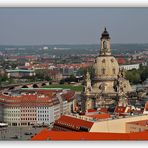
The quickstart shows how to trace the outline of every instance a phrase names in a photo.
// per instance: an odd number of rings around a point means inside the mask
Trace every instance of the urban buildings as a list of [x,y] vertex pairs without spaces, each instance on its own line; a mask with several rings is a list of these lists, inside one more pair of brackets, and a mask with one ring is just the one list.
[[6,71],[8,78],[21,78],[34,77],[36,75],[34,70],[22,69],[16,69],[14,70],[6,70]]
[[45,124],[50,125],[62,115],[67,114],[73,111],[73,107],[75,102],[75,94],[73,91],[67,90],[47,90],[42,89],[32,90],[26,89],[28,90],[24,90],[12,91],[8,93],[2,93],[0,96],[0,106],[1,104],[0,117],[1,117],[0,121],[8,123],[11,126],[26,126],[38,124]]
[[[133,69],[138,69],[137,65],[129,65],[129,67],[120,66],[120,69],[117,60],[111,55],[110,42],[110,37],[105,27],[103,34],[102,32],[101,41],[100,53],[96,60],[94,66],[95,72],[95,76],[91,79],[89,72],[87,71],[85,79],[84,90],[81,97],[81,104],[77,101],[75,112],[68,115],[61,116],[59,119],[54,122],[53,128],[51,132],[48,131],[43,131],[33,138],[33,140],[40,139],[42,139],[41,135],[45,132],[49,136],[42,138],[49,139],[56,139],[55,134],[58,140],[57,131],[62,132],[66,139],[71,139],[67,137],[69,133],[74,140],[78,138],[74,138],[74,136],[76,131],[80,137],[78,139],[92,139],[92,138],[101,140],[101,135],[105,139],[124,139],[124,140],[132,138],[135,139],[137,135],[135,134],[128,134],[135,132],[142,132],[144,139],[147,139],[145,135],[146,135],[148,122],[147,120],[148,116],[147,111],[147,102],[144,109],[140,108],[135,105],[130,104],[129,97],[128,95],[134,93],[128,80],[125,79],[125,73],[124,69],[128,70]],[[116,104],[114,111],[109,111],[109,105]],[[95,138],[98,133],[99,138]],[[84,136],[84,132],[85,132],[87,136]],[[116,137],[111,138],[111,135]],[[66,131],[68,133],[66,136]]]
[[[62,89],[49,89],[39,88],[29,89],[31,88],[11,90],[2,91],[0,95],[0,121],[8,123],[11,126],[31,127],[31,125],[53,125],[51,132],[47,131],[43,131],[40,136],[44,133],[46,133],[45,139],[52,139],[56,135],[58,140],[57,131],[61,132],[65,136],[70,135],[74,136],[77,131],[78,135],[78,139],[90,138],[102,134],[105,140],[104,134],[105,135],[109,133],[108,139],[114,139],[110,136],[120,136],[121,139],[130,138],[131,135],[125,133],[136,132],[147,132],[147,120],[148,116],[147,111],[147,103],[145,109],[141,107],[136,106],[136,102],[138,104],[138,93],[134,91],[125,76],[125,70],[138,69],[141,64],[127,64],[125,59],[120,61],[123,65],[119,65],[116,59],[112,54],[110,44],[110,36],[105,27],[105,29],[100,38],[100,51],[98,56],[91,55],[91,58],[85,55],[85,57],[81,57],[83,61],[82,63],[49,63],[48,65],[48,59],[45,63],[43,58],[40,62],[35,62],[31,61],[26,63],[25,66],[19,66],[14,70],[8,70],[10,76],[19,78],[29,76],[37,76],[37,70],[41,71],[40,75],[43,80],[46,76],[50,76],[53,81],[51,82],[59,81],[64,78],[70,77],[72,75],[76,76],[78,70],[82,68],[86,69],[88,67],[93,65],[95,71],[93,78],[88,71],[85,76],[84,85],[84,90],[76,97],[74,91]],[[132,96],[132,93],[137,93],[136,99],[130,99],[129,96]],[[114,108],[110,109],[112,104]],[[85,132],[87,136],[83,136]],[[32,71],[34,75],[30,74]]]
[[122,68],[126,70],[139,69],[140,68],[140,64],[131,64],[127,65],[121,65],[120,68]]

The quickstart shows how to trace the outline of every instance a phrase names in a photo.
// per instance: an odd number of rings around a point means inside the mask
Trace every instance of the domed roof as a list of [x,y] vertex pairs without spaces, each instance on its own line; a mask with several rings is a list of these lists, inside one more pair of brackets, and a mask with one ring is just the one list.
[[109,33],[107,31],[105,26],[104,32],[102,34],[101,39],[104,39],[102,38],[106,39],[110,39]]
[[117,60],[116,61],[115,57],[111,56],[99,56],[98,58],[97,56],[96,62],[94,66],[95,70],[95,79],[105,79],[109,80],[107,79],[112,79],[117,78],[117,76],[119,72],[119,66]]

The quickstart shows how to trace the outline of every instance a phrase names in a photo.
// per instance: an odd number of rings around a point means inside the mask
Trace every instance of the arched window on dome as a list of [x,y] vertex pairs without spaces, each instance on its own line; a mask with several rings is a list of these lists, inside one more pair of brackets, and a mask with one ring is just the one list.
[[106,49],[107,49],[107,41],[105,41],[107,40],[103,41],[103,48]]
[[105,74],[105,68],[102,68],[102,74]]
[[113,73],[114,75],[116,71],[114,67],[113,69]]
[[104,60],[103,58],[102,63],[105,63],[105,59]]
[[114,61],[114,59],[111,59],[112,64]]

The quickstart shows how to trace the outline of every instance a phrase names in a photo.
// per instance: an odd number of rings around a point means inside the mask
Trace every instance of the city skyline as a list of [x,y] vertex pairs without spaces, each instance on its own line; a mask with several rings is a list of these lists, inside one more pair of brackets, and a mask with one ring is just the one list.
[[97,44],[99,41],[99,37],[102,32],[103,28],[106,26],[112,37],[111,40],[112,43],[148,43],[147,37],[148,35],[147,28],[148,22],[146,19],[148,12],[148,8],[0,8],[0,20],[1,18],[0,27],[0,45],[37,45],[48,44],[46,45],[55,44]]

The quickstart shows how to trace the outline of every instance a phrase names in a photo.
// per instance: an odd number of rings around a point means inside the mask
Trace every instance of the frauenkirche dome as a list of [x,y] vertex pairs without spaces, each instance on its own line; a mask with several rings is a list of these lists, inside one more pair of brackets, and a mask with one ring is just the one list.
[[106,56],[108,57],[103,56],[99,56],[98,58],[97,56],[96,62],[94,66],[95,70],[95,79],[108,79],[106,80],[111,79],[116,79],[119,72],[119,66],[117,60],[112,56]]

